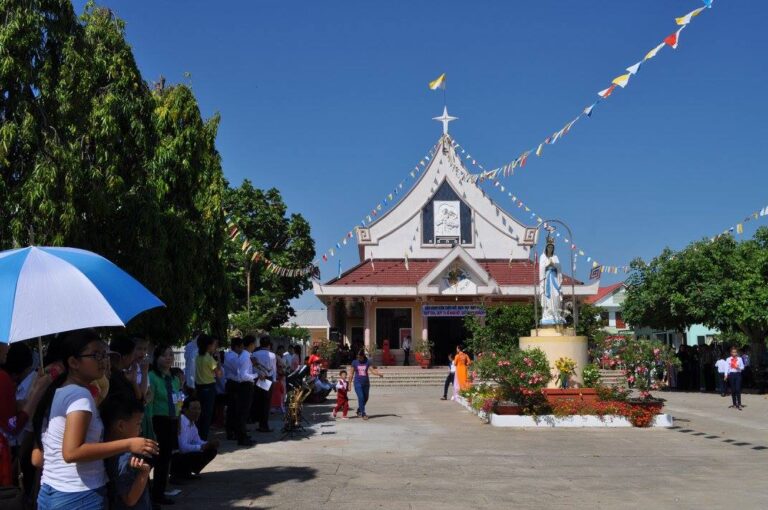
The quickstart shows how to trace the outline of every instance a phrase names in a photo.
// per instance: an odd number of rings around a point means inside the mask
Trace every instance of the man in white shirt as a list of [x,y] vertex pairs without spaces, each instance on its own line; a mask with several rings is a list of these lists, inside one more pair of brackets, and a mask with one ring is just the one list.
[[186,344],[184,352],[185,364],[184,374],[185,376],[185,389],[188,394],[194,393],[195,383],[196,358],[198,354],[197,338],[203,333],[199,330],[195,330],[190,341]]
[[731,355],[727,360],[727,370],[725,377],[731,388],[732,404],[729,408],[735,408],[742,411],[741,398],[742,373],[744,369],[744,364],[742,359],[738,352],[738,348],[731,348]]
[[403,366],[410,366],[410,360],[409,360],[411,348],[411,339],[410,335],[405,337],[401,346],[404,352],[404,359]]
[[232,440],[236,438],[237,404],[237,395],[240,381],[238,374],[239,357],[243,349],[243,340],[239,337],[234,337],[230,339],[230,349],[225,352],[222,366],[226,382],[225,387],[227,407],[225,421],[226,436],[228,440]]
[[[267,379],[274,383],[277,376],[277,365],[275,354],[271,351],[272,345],[271,341],[269,337],[265,337],[260,340],[260,348],[256,351],[252,355],[257,373],[259,373],[261,379]],[[258,432],[271,432],[268,421],[273,388],[270,384],[268,391],[258,385],[255,388],[254,402],[255,408],[251,414],[255,417],[259,424]]]
[[171,477],[178,479],[190,479],[197,478],[204,467],[217,456],[219,444],[218,440],[203,441],[200,437],[195,423],[199,418],[201,411],[200,403],[195,397],[185,399],[182,408],[178,439],[179,452],[173,456],[171,466]]
[[285,367],[289,370],[293,363],[293,358],[292,347],[293,346],[289,345],[288,346],[285,350],[282,355],[282,357]]
[[727,373],[727,369],[728,363],[727,363],[725,354],[721,353],[718,358],[717,362],[715,363],[716,371],[717,391],[721,394],[722,398],[726,396],[726,382],[725,378]]

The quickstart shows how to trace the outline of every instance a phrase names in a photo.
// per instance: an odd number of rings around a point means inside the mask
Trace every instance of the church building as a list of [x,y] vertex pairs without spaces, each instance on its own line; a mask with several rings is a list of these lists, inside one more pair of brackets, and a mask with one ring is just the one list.
[[[431,158],[413,185],[390,210],[356,231],[360,263],[324,284],[314,280],[314,293],[327,307],[329,325],[348,344],[380,348],[387,339],[391,349],[397,350],[407,335],[414,340],[427,339],[434,342],[435,364],[446,364],[445,359],[467,336],[463,323],[464,316],[469,314],[484,315],[484,307],[513,302],[533,302],[537,293],[538,272],[533,260],[534,243],[538,240],[539,228],[522,224],[486,194],[465,167],[448,132],[448,123],[455,119],[444,110],[443,115],[434,119],[443,122],[443,133]],[[562,283],[564,300],[569,300],[573,290],[578,300],[597,294],[599,281],[586,285],[566,276]],[[567,249],[560,251],[564,273],[569,274]]]

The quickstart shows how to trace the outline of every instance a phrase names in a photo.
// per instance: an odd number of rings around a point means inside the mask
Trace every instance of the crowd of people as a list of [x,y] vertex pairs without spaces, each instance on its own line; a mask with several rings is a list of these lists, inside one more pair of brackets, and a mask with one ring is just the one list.
[[[256,443],[249,433],[249,423],[257,424],[256,432],[270,432],[269,416],[285,410],[286,376],[311,360],[302,356],[301,346],[278,347],[275,353],[270,339],[251,336],[232,338],[225,352],[217,338],[197,331],[184,350],[185,370],[174,366],[174,349],[168,345],[153,345],[145,338],[118,335],[106,343],[95,330],[80,330],[62,334],[50,341],[43,359],[26,343],[0,344],[0,487],[16,487],[7,508],[61,509],[75,505],[83,510],[110,508],[150,509],[174,503],[173,496],[184,489],[168,487],[191,484],[217,455],[221,445],[210,430],[217,425],[238,447],[251,447]],[[310,361],[316,390],[326,395],[332,387],[317,358]]]
[[315,401],[323,401],[334,388],[337,393],[337,409],[345,419],[349,408],[348,389],[353,386],[358,398],[357,415],[367,420],[366,405],[369,395],[369,372],[382,377],[362,350],[352,363],[350,372],[342,371],[336,381],[330,382],[315,348],[303,359],[301,346],[273,346],[271,339],[248,336],[231,338],[225,351],[217,338],[198,331],[184,348],[184,370],[174,365],[174,351],[170,345],[153,345],[146,338],[118,335],[106,343],[94,329],[63,333],[49,342],[44,359],[26,343],[0,344],[0,487],[18,487],[13,504],[19,508],[58,509],[76,505],[85,510],[107,508],[149,509],[173,504],[179,487],[194,481],[219,452],[220,441],[212,437],[212,426],[224,429],[226,439],[243,448],[257,444],[248,429],[261,433],[271,432],[269,415],[286,413],[286,376],[307,366]]
[[738,410],[742,410],[741,396],[742,388],[753,388],[755,384],[755,376],[748,346],[741,350],[736,347],[728,348],[720,343],[714,343],[709,345],[689,346],[684,344],[679,347],[676,355],[680,363],[679,367],[670,367],[667,374],[669,388],[673,390],[686,391],[716,392],[725,398],[729,393],[733,399],[730,407]]

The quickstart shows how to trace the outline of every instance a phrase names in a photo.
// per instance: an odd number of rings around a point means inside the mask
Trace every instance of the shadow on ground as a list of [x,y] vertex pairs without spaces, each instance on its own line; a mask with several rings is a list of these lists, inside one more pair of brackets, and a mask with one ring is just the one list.
[[[238,469],[204,473],[200,481],[182,488],[183,492],[176,500],[176,508],[204,508],[208,509],[229,508],[248,508],[252,509],[265,508],[252,505],[255,499],[273,494],[273,486],[287,482],[292,484],[307,482],[317,477],[317,470],[308,467],[277,466],[273,467],[246,469]],[[196,491],[196,486],[216,487],[215,491]]]

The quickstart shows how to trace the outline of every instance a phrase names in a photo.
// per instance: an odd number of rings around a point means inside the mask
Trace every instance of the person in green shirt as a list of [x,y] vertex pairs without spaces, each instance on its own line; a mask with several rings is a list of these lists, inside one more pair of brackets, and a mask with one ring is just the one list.
[[172,376],[170,370],[173,363],[173,352],[170,346],[159,345],[155,347],[152,366],[149,376],[149,383],[153,397],[150,405],[153,427],[159,446],[159,454],[156,460],[151,494],[153,502],[159,504],[174,504],[165,494],[172,453],[177,447],[178,417],[176,411],[176,402],[183,397],[178,379]]
[[195,383],[196,393],[201,405],[201,414],[197,424],[200,437],[204,440],[208,440],[208,436],[214,412],[216,394],[215,383],[215,378],[221,375],[221,369],[219,365],[218,355],[216,351],[218,343],[216,339],[208,335],[202,334],[197,338],[198,352],[195,369]]

